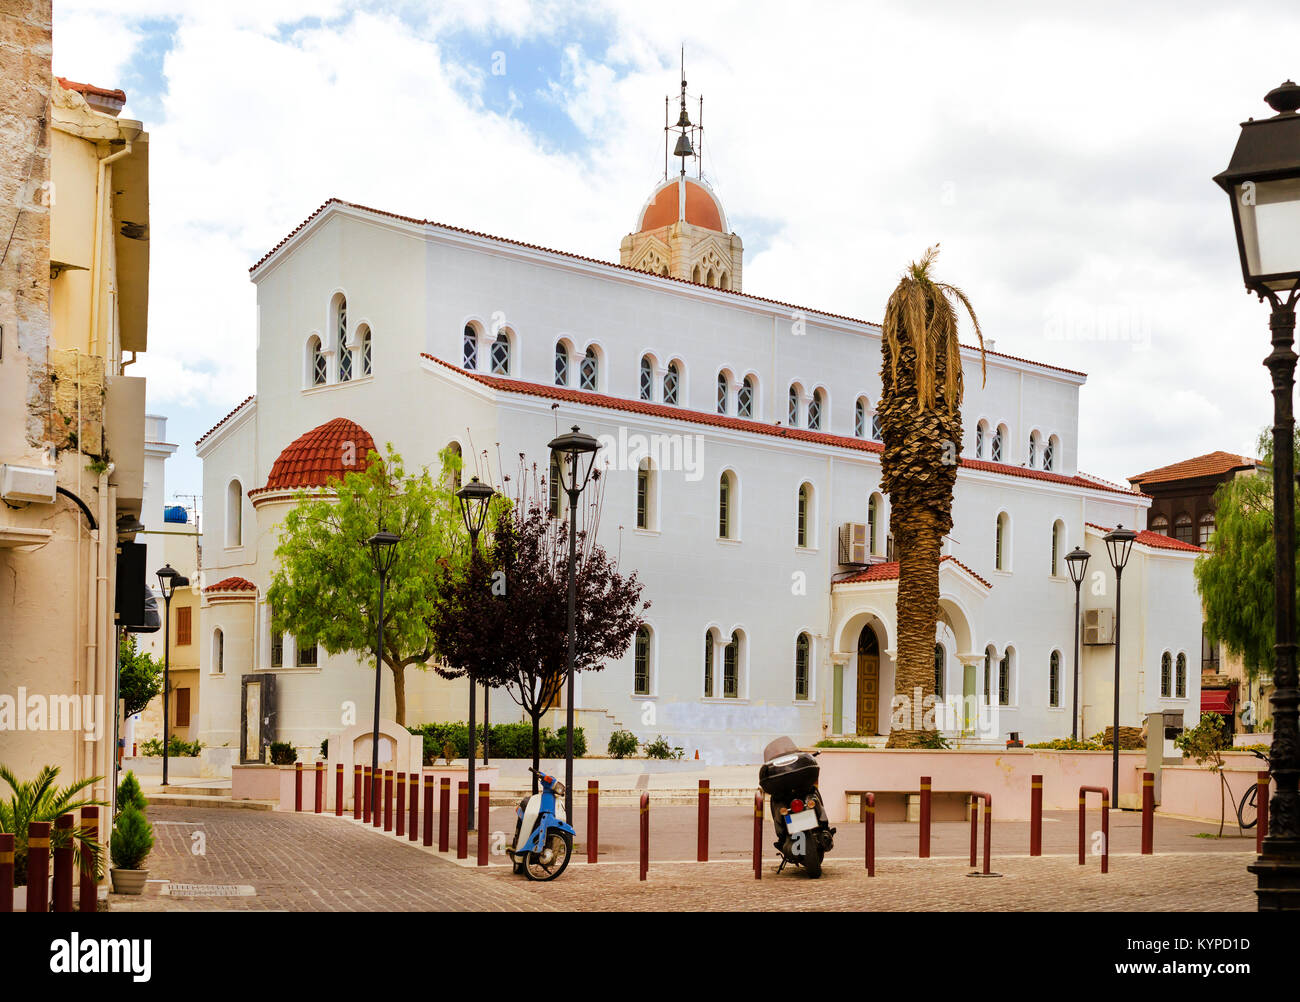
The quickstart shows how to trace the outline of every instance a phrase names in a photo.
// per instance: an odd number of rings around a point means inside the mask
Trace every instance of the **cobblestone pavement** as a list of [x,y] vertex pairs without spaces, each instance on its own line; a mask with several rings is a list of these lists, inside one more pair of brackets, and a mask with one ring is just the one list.
[[[511,873],[496,834],[489,868],[475,868],[473,843],[467,860],[456,862],[454,850],[447,856],[344,819],[306,814],[156,806],[148,810],[158,840],[150,861],[151,877],[186,884],[252,886],[252,895],[239,897],[111,896],[112,908],[120,910],[744,910],[1255,910],[1254,879],[1244,868],[1254,857],[1252,840],[1194,838],[1206,825],[1157,818],[1156,856],[1138,856],[1138,815],[1117,815],[1110,874],[1102,876],[1096,856],[1077,866],[1077,817],[1050,815],[1044,826],[1044,858],[1027,857],[1027,824],[1013,822],[994,823],[993,868],[1002,878],[968,877],[969,827],[961,823],[935,824],[931,860],[916,860],[916,824],[880,824],[876,878],[865,876],[861,824],[842,825],[822,878],[814,881],[792,866],[779,876],[766,820],[763,880],[754,881],[749,864],[753,815],[745,808],[715,808],[711,817],[711,863],[689,863],[695,848],[695,808],[662,807],[652,815],[652,864],[647,882],[637,881],[634,805],[602,811],[600,865],[587,866],[581,845],[568,871],[556,881],[537,885]],[[513,830],[512,808],[492,809],[489,833]]]

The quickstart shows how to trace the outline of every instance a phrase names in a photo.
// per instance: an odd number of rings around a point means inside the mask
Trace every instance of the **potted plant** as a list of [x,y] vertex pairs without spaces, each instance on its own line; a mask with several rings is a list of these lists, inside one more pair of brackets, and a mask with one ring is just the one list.
[[123,807],[116,820],[110,843],[110,852],[113,865],[110,869],[113,888],[116,893],[137,895],[142,893],[150,871],[142,867],[154,845],[154,837],[151,826],[140,809],[132,802]]
[[97,878],[101,843],[80,825],[70,829],[53,829],[53,823],[57,818],[86,806],[103,806],[104,802],[87,797],[77,798],[78,794],[103,778],[95,776],[60,789],[54,783],[59,771],[57,767],[45,766],[34,781],[20,782],[7,767],[0,765],[0,776],[10,788],[11,794],[7,801],[0,801],[0,833],[14,834],[14,856],[15,910],[24,907],[26,898],[29,823],[34,822],[51,822],[51,849],[63,848],[71,840],[75,863],[79,871],[83,854],[88,853],[96,860]]

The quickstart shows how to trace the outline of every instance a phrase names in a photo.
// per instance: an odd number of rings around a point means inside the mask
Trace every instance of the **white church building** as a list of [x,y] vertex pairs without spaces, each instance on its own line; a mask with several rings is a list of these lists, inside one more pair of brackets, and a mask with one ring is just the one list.
[[[196,444],[205,471],[200,732],[211,765],[256,760],[265,754],[256,717],[273,709],[276,737],[309,752],[339,726],[342,706],[370,714],[374,661],[335,656],[270,633],[267,596],[280,524],[297,489],[343,473],[341,443],[394,445],[409,464],[436,466],[438,451],[455,442],[471,472],[502,485],[495,457],[525,455],[545,470],[547,441],[573,424],[608,443],[600,542],[641,578],[653,607],[623,659],[576,679],[575,709],[595,755],[620,726],[649,741],[659,734],[709,763],[756,762],[763,745],[780,734],[804,743],[837,736],[885,740],[894,686],[897,563],[892,561],[874,410],[880,388],[880,325],[743,291],[743,248],[710,184],[685,172],[685,159],[648,197],[614,264],[331,199],[253,266],[258,321],[256,390]],[[965,349],[965,430],[955,494],[955,528],[945,543],[935,667],[937,691],[966,708],[941,720],[952,743],[1002,746],[1013,731],[1027,742],[1071,735],[1076,594],[1063,557],[1078,545],[1093,554],[1085,578],[1078,706],[1081,738],[1111,723],[1116,588],[1102,537],[1112,526],[1143,526],[1149,498],[1078,471],[1080,372],[989,351],[984,386],[978,350]],[[1123,577],[1121,724],[1140,726],[1151,711],[1184,709],[1190,724],[1198,717],[1201,613],[1191,568],[1199,548],[1142,531]],[[408,671],[408,722],[466,718],[466,686]],[[493,722],[519,719],[518,709],[499,693],[492,700]],[[391,677],[385,673],[383,714],[393,715]]]

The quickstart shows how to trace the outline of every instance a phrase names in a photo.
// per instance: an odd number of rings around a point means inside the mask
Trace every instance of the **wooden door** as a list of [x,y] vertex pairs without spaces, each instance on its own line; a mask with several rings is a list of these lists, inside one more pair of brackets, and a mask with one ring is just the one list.
[[879,683],[880,673],[878,640],[869,626],[863,629],[859,642],[857,690],[857,735],[876,736],[879,730]]

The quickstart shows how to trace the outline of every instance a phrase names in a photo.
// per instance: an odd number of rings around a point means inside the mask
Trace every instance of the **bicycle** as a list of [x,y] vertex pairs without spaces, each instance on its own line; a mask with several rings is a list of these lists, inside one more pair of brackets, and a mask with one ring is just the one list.
[[[1240,829],[1244,831],[1254,827],[1258,821],[1258,805],[1257,801],[1258,783],[1252,782],[1242,796],[1236,809]],[[1271,762],[1267,754],[1256,749],[1252,749],[1252,753],[1266,764],[1271,772]]]

